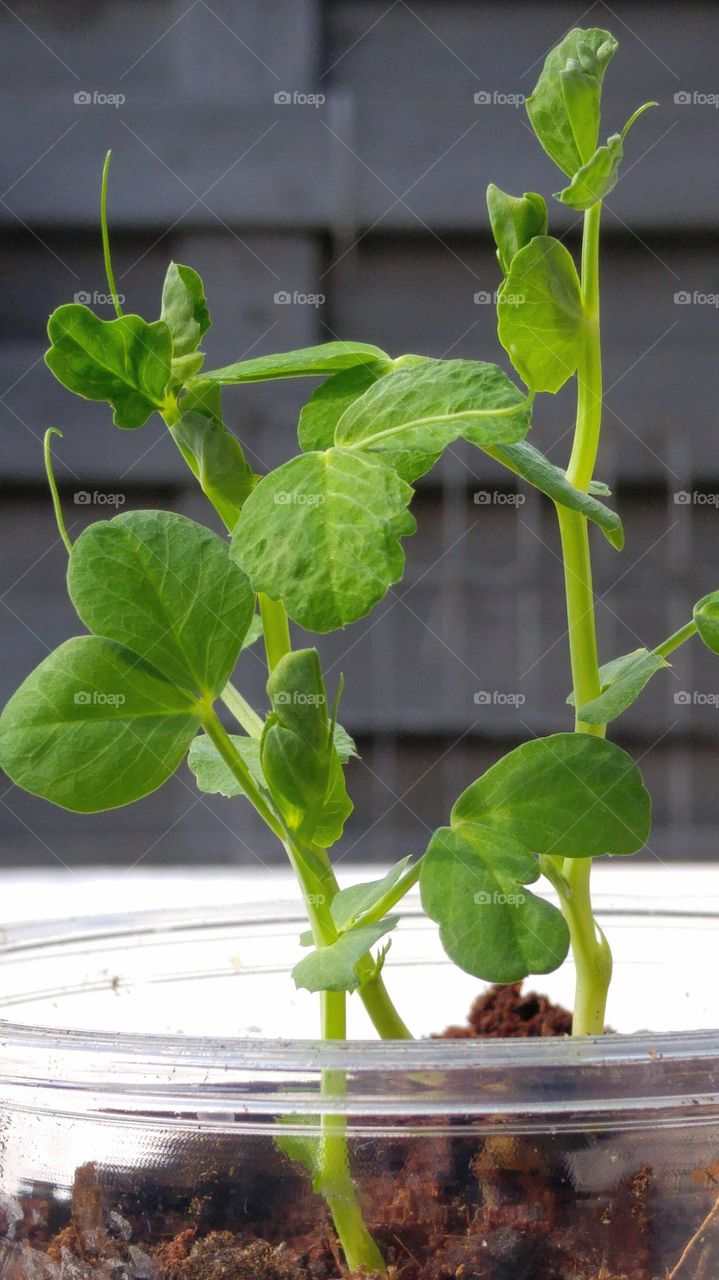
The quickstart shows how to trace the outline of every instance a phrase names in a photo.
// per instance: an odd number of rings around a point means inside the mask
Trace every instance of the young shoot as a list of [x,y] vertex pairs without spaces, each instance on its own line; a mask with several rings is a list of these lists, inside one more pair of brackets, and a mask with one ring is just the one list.
[[[510,195],[491,184],[486,195],[502,280],[497,302],[498,336],[517,378],[490,361],[390,355],[368,342],[340,341],[206,369],[203,344],[211,324],[202,278],[189,266],[169,264],[156,319],[122,312],[112,269],[106,211],[109,155],[102,175],[102,251],[117,318],[104,321],[79,302],[59,307],[49,319],[48,368],[69,391],[110,406],[115,427],[135,432],[157,413],[228,536],[167,510],[134,511],[92,524],[72,543],[65,529],[46,436],[48,476],[59,530],[68,553],[68,590],[79,619],[78,633],[45,658],[10,699],[0,720],[0,762],[14,783],[60,807],[87,814],[132,803],[162,786],[186,758],[201,791],[226,796],[239,823],[249,802],[285,851],[307,908],[308,926],[293,974],[296,985],[318,994],[322,1037],[345,1039],[347,998],[354,993],[382,1038],[405,1039],[412,1035],[385,984],[385,961],[405,896],[416,887],[451,961],[476,978],[503,984],[555,970],[572,950],[576,969],[575,1036],[602,1034],[612,966],[610,947],[592,915],[592,859],[629,856],[646,845],[651,803],[637,764],[606,736],[607,728],[666,667],[672,652],[695,635],[719,653],[719,591],[703,597],[681,629],[662,642],[598,663],[590,551],[598,530],[618,552],[624,539],[621,521],[594,475],[602,424],[599,252],[602,203],[620,180],[627,135],[645,108],[600,142],[602,80],[618,44],[608,31],[575,29],[550,52],[527,107],[531,127],[566,182],[555,198],[577,212],[583,224],[580,260],[550,232],[547,203],[541,194]],[[293,648],[289,622],[320,637],[366,617],[403,574],[415,483],[460,438],[548,497],[556,508],[564,566],[573,729],[522,742],[465,788],[425,848],[401,858],[375,883],[339,887],[331,857],[353,807],[345,776],[355,746],[337,719],[340,690],[327,691],[318,647]],[[350,1271],[384,1272],[384,1260],[365,1226],[355,1193],[341,1108],[343,1073],[326,1071],[322,1093],[332,1102],[315,1137],[278,1136],[283,1152],[304,1164],[329,1205]],[[288,377],[314,380],[285,462],[264,476],[256,474],[223,414],[224,389]],[[528,437],[536,395],[556,393],[571,379],[576,389],[576,425],[565,467],[550,462]],[[268,672],[266,705],[254,708],[231,681],[244,647],[264,641]]]

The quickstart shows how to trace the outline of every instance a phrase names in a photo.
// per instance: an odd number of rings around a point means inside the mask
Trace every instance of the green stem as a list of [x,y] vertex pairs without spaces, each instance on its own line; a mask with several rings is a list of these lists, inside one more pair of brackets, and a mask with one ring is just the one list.
[[559,896],[569,929],[572,949],[575,958],[577,977],[573,1021],[573,1035],[600,1035],[604,1033],[607,995],[612,975],[612,954],[607,940],[594,919],[591,902],[590,885],[592,858],[565,859],[563,873],[569,892]]
[[54,434],[62,438],[63,433],[58,429],[51,427],[45,432],[44,441],[44,460],[46,473],[51,495],[57,529],[69,555],[72,550],[72,544],[65,525],[59,494],[53,471],[51,451],[51,439]]
[[287,837],[281,823],[266,800],[213,708],[210,704],[204,707],[201,714],[202,726],[223,760],[242,787],[244,793],[265,823],[284,844]]
[[654,648],[653,653],[658,656],[666,658],[688,640],[696,634],[698,629],[696,622],[690,621],[671,635],[663,642]]
[[[594,472],[600,433],[602,412],[602,381],[598,271],[601,204],[597,203],[585,213],[582,252],[582,295],[585,329],[585,338],[577,372],[577,423],[566,477],[574,486],[587,492]],[[606,1002],[611,973],[611,954],[606,940],[598,929],[593,916],[590,891],[591,859],[565,859],[563,869],[564,892],[560,887],[560,901],[569,929],[576,970],[576,984],[573,1035],[601,1034],[604,1029]],[[594,602],[587,518],[560,505],[557,509],[563,554],[569,642],[575,704],[578,709],[599,696],[601,690],[596,635]],[[575,721],[576,731],[603,736],[605,727]]]
[[[383,1040],[412,1040],[413,1036],[392,1002],[381,975],[375,975],[363,984],[359,990],[360,997],[376,1031]],[[361,978],[362,968],[358,965],[358,973]]]
[[254,710],[246,700],[229,681],[221,695],[222,701],[249,736],[260,739],[264,726],[264,721]]
[[107,191],[109,170],[112,151],[107,151],[103,168],[101,187],[101,228],[104,263],[108,286],[117,317],[122,317],[123,311],[119,301],[112,264],[109,237],[107,213]]
[[[385,1276],[386,1268],[382,1255],[367,1229],[351,1175],[346,1134],[347,1124],[344,1114],[336,1114],[334,1109],[329,1113],[324,1113],[321,1120],[321,1134],[317,1163],[316,1186],[327,1202],[350,1271],[377,1272]],[[346,1020],[346,996],[344,992],[323,992],[321,996],[322,1006],[322,1035],[325,1040],[345,1040],[347,1035]],[[345,1098],[348,1090],[344,1071],[325,1071],[322,1075],[322,1096],[335,1102]]]
[[270,673],[282,658],[291,651],[291,644],[287,614],[283,605],[280,601],[273,601],[261,592],[258,597],[260,613],[262,619],[265,645],[268,666]]

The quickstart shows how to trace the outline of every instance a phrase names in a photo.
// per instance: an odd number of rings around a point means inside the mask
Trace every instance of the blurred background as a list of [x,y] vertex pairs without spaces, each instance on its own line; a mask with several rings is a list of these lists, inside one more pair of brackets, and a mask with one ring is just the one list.
[[[626,550],[620,556],[593,530],[601,659],[660,641],[689,618],[694,600],[719,586],[719,443],[717,415],[719,77],[715,66],[719,15],[713,3],[455,3],[451,0],[129,0],[103,3],[0,0],[0,37],[5,133],[0,159],[1,669],[2,701],[47,651],[80,629],[64,592],[65,555],[55,531],[42,468],[42,434],[52,424],[65,432],[54,451],[71,535],[89,522],[145,505],[168,508],[213,523],[159,419],[132,433],[115,429],[109,408],[74,398],[56,383],[43,364],[47,315],[62,302],[82,300],[110,319],[98,228],[98,187],[104,152],[114,149],[109,201],[116,271],[126,309],[155,319],[169,259],[195,266],[205,281],[214,324],[205,342],[209,366],[340,337],[374,342],[390,352],[505,360],[496,340],[493,296],[499,280],[484,205],[486,183],[551,195],[564,181],[529,132],[523,106],[548,50],[573,24],[607,26],[621,41],[606,78],[603,134],[618,130],[639,103],[660,100],[630,134],[622,181],[606,203],[602,276],[607,400],[599,476],[611,486],[626,527]],[[318,642],[331,687],[345,675],[342,718],[361,750],[348,779],[356,807],[341,853],[355,863],[420,852],[462,788],[507,749],[531,735],[570,728],[568,659],[558,542],[551,508],[471,449],[456,447],[420,485],[415,507],[420,530],[407,544],[408,574],[363,623]],[[0,790],[0,865],[269,864],[284,856],[244,804],[199,796],[185,767],[161,791],[130,808],[91,817],[71,816],[4,784]],[[719,854],[719,666],[695,639],[616,726],[613,736],[639,760],[655,802],[655,829],[645,857],[715,859]],[[226,416],[258,470],[268,469],[295,454],[297,413],[316,382],[299,380],[227,390]],[[568,458],[573,388],[539,400],[533,438],[559,465]],[[242,655],[236,683],[262,709],[265,673],[259,649]],[[556,202],[551,227],[576,253],[578,226]]]

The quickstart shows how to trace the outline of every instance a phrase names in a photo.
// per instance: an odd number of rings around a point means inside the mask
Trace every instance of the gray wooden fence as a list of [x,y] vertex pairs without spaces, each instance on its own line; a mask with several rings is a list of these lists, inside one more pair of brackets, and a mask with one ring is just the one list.
[[[0,2],[1,95],[5,127],[0,162],[0,377],[2,693],[9,693],[47,650],[76,630],[43,481],[40,437],[49,423],[64,429],[58,471],[74,529],[113,511],[153,504],[208,518],[159,422],[134,433],[114,430],[104,407],[76,400],[56,384],[42,363],[46,316],[57,305],[81,294],[107,316],[97,223],[98,181],[104,151],[114,148],[110,204],[119,285],[130,309],[154,316],[168,259],[195,265],[205,279],[215,322],[206,344],[211,364],[340,336],[373,341],[389,351],[503,359],[496,341],[491,296],[498,282],[483,203],[486,183],[552,193],[560,178],[529,133],[521,105],[548,47],[581,16],[582,7],[563,3],[455,3],[450,0],[129,0],[118,2]],[[630,136],[625,177],[607,203],[603,268],[607,409],[600,475],[612,485],[628,534],[623,557],[595,536],[602,656],[658,641],[688,618],[693,600],[719,585],[719,438],[716,409],[719,179],[715,4],[594,4],[581,21],[611,27],[622,43],[607,79],[607,132],[620,126],[639,102],[661,100]],[[347,677],[342,716],[363,751],[350,773],[357,809],[345,845],[348,857],[385,859],[419,849],[461,788],[503,751],[529,734],[567,728],[567,652],[557,539],[550,510],[469,449],[455,449],[423,484],[416,505],[420,531],[408,545],[408,575],[366,622],[320,642],[330,679]],[[0,803],[0,858],[5,862],[273,861],[278,854],[243,804],[200,800],[183,770],[163,790],[133,808],[86,819],[63,813],[10,788]],[[719,800],[719,668],[695,643],[617,725],[617,738],[639,757],[656,801],[651,855],[714,858]],[[313,384],[291,382],[240,389],[227,397],[230,418],[259,468],[293,455],[297,410]],[[534,438],[558,461],[565,459],[572,407],[570,389],[539,404]],[[257,653],[243,656],[238,682],[260,706],[264,673]],[[576,250],[570,215],[556,205],[553,224]]]

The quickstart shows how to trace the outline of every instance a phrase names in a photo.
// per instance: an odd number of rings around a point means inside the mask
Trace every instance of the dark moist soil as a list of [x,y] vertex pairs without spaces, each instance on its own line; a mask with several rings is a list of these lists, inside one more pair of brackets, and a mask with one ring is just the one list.
[[[507,1134],[472,1139],[463,1125],[462,1134],[356,1141],[351,1158],[367,1225],[387,1260],[390,1280],[675,1280],[673,1268],[691,1240],[676,1280],[719,1280],[719,1213],[692,1242],[692,1233],[719,1196],[719,1165],[691,1176],[691,1210],[685,1210],[674,1181],[667,1184],[634,1151],[607,1193],[578,1193],[569,1169],[573,1156],[600,1163],[618,1159],[602,1135],[548,1136],[540,1142]],[[119,1172],[87,1164],[77,1169],[70,1206],[39,1194],[19,1200],[0,1194],[0,1280],[339,1280],[347,1276],[324,1201],[312,1192],[309,1176],[263,1137],[248,1153],[218,1139],[196,1138],[197,1146],[184,1150],[177,1170],[168,1155],[168,1168]],[[450,1027],[443,1035],[452,1038],[563,1036],[571,1030],[571,1015],[539,995],[523,994],[518,984],[490,989],[473,1004],[466,1027]]]

